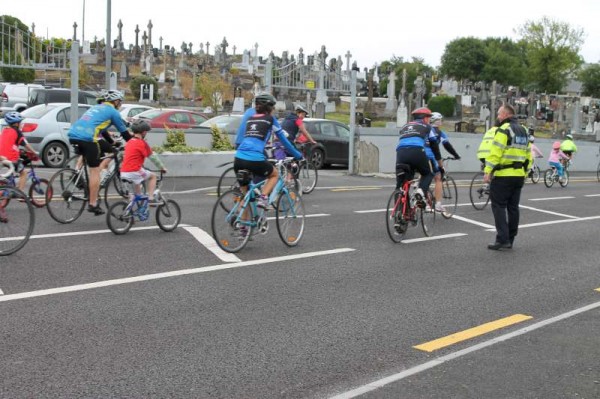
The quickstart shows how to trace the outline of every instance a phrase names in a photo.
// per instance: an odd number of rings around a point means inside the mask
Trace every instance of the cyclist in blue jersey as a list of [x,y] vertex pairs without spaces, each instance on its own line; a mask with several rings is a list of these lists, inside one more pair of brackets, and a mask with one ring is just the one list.
[[[442,186],[442,176],[445,172],[443,169],[443,163],[442,158],[436,159],[430,145],[430,141],[426,141],[425,151],[431,164],[434,175],[435,188],[434,189],[434,196],[436,200],[435,210],[439,212],[446,212],[442,204],[443,193]],[[456,159],[460,159],[460,157],[451,144],[447,135],[440,128],[443,118],[442,114],[433,111],[430,121],[434,135],[434,140],[438,145],[442,144],[446,150]]]
[[119,91],[110,90],[105,94],[103,103],[94,106],[84,113],[81,118],[72,125],[68,133],[70,143],[78,147],[79,154],[85,158],[89,169],[89,200],[88,211],[98,215],[104,214],[104,210],[98,205],[98,195],[100,183],[100,159],[102,152],[99,141],[101,135],[112,125],[116,128],[126,141],[130,139],[131,136],[118,110],[123,100],[123,96]]
[[255,99],[255,105],[254,114],[248,116],[247,120],[244,125],[245,131],[244,135],[237,148],[234,161],[234,169],[236,173],[242,169],[251,171],[255,176],[266,177],[267,180],[262,189],[262,192],[258,202],[259,206],[266,208],[268,207],[268,197],[277,182],[278,176],[278,172],[271,163],[267,161],[264,151],[265,146],[268,142],[273,131],[289,153],[297,159],[302,160],[302,155],[287,139],[284,132],[276,119],[272,114],[276,100],[273,96],[267,93],[263,93],[258,95]]
[[396,147],[396,189],[402,188],[405,180],[413,177],[408,176],[408,171],[418,171],[421,175],[418,187],[413,194],[421,206],[425,205],[424,199],[425,195],[433,178],[433,175],[429,161],[425,151],[426,142],[428,142],[435,159],[441,159],[438,143],[435,140],[435,135],[429,123],[432,115],[431,110],[425,107],[415,109],[412,113],[414,120],[401,127],[400,132],[400,136],[399,141]]

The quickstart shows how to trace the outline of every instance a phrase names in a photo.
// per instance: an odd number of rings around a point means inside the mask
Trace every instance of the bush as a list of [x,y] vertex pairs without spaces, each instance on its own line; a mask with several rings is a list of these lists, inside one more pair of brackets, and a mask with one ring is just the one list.
[[227,134],[217,127],[216,125],[211,126],[212,140],[212,150],[217,151],[229,151],[234,149],[234,148]]
[[172,129],[165,127],[165,129],[167,132],[167,136],[165,141],[161,147],[152,147],[153,151],[159,154],[166,152],[180,153],[201,152],[205,152],[210,151],[206,148],[202,147],[193,147],[187,146],[185,139],[185,132],[182,130]]
[[153,100],[158,100],[158,82],[153,77],[149,76],[138,76],[132,79],[129,86],[133,96],[136,100],[140,98],[140,86],[143,84],[152,84],[154,87],[153,96],[154,96]]
[[446,96],[437,96],[431,98],[427,104],[431,111],[441,113],[445,117],[451,117],[454,115],[455,105],[455,101],[456,101],[454,97]]

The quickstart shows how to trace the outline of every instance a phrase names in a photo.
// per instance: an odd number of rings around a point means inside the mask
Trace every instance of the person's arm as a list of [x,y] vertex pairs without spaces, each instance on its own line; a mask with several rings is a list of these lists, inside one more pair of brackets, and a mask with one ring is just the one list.
[[533,155],[537,158],[543,158],[543,154],[539,148],[534,144],[533,143],[531,147]]
[[447,152],[449,152],[456,160],[460,159],[460,156],[456,151],[450,142],[446,134],[442,130],[441,135],[441,140],[443,145]]
[[284,131],[279,124],[278,120],[273,117],[273,130],[277,136],[288,152],[297,159],[302,159],[303,156],[294,145],[290,143],[286,136]]
[[125,141],[129,141],[133,136],[129,131],[119,112],[115,109],[112,110],[115,111],[111,113],[111,122],[113,126],[117,129]]
[[37,156],[39,156],[38,152],[33,149],[24,136],[20,130],[17,130],[17,145],[25,147],[28,151],[33,153]]
[[499,164],[507,145],[508,139],[507,133],[504,130],[498,129],[495,134],[490,148],[490,152],[486,159],[484,171],[484,182],[491,182],[491,175],[493,172],[495,167]]
[[301,121],[301,124],[299,126],[299,132],[304,135],[307,139],[307,140],[313,144],[316,144],[316,142],[314,139],[307,130],[304,124]]
[[149,143],[145,142],[145,153],[144,155],[158,168],[164,173],[168,172],[167,171],[164,165],[164,164],[158,155],[153,152],[151,148],[148,144]]
[[244,114],[241,121],[240,125],[237,131],[235,142],[235,148],[237,149],[243,140],[246,130],[246,126],[247,122],[250,118],[252,116],[257,112],[254,108],[249,108]]

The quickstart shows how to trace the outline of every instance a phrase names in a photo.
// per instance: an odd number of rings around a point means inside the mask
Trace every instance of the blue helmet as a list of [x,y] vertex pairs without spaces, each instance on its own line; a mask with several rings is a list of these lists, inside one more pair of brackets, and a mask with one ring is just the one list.
[[16,112],[12,111],[14,112],[9,112],[4,115],[4,118],[6,122],[10,125],[17,123],[17,124],[21,122],[24,118],[19,114],[21,113]]

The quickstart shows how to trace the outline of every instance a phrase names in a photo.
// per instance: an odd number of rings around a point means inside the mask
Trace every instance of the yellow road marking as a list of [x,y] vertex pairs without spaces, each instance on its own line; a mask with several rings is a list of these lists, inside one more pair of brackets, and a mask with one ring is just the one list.
[[594,290],[600,292],[600,288],[598,288],[596,289]]
[[528,320],[534,318],[531,316],[521,314],[517,314],[505,318],[490,322],[459,332],[431,341],[413,347],[422,351],[431,352],[462,341],[476,337],[495,330]]
[[383,187],[356,187],[354,188],[341,188],[331,189],[332,192],[347,191],[352,191],[371,190],[379,190]]

